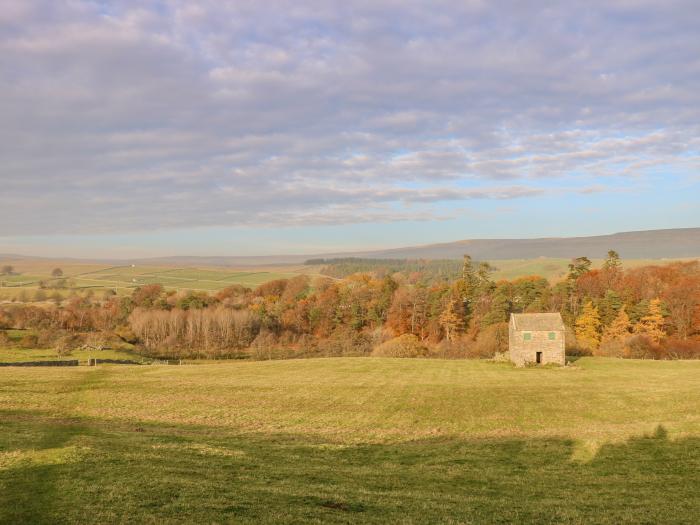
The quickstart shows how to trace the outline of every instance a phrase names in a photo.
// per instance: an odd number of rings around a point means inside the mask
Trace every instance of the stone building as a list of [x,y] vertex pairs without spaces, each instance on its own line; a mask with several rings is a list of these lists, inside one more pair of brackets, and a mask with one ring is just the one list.
[[509,359],[518,366],[524,366],[528,364],[546,364],[553,363],[561,365],[565,365],[565,327],[561,315],[557,313],[533,313],[529,314],[512,314],[509,323]]

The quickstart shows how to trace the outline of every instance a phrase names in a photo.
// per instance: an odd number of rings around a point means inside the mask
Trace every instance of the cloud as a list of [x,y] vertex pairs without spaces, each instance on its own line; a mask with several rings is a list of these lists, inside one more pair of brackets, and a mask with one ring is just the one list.
[[348,3],[305,0],[287,1],[119,2],[7,0],[0,15],[0,235],[119,232],[187,226],[338,224],[351,222],[444,219],[452,201],[535,199],[557,191],[586,196],[611,187],[610,180],[645,177],[650,171],[696,169],[700,152],[700,56],[700,12],[691,1],[648,2],[644,1],[550,3],[374,0]]

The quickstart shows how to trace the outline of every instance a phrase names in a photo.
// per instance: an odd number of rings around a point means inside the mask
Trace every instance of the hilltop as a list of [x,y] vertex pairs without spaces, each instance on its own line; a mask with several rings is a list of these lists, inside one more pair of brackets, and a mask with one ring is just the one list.
[[[313,258],[357,257],[383,259],[461,259],[466,252],[475,259],[492,261],[511,259],[558,258],[567,259],[584,255],[593,258],[602,257],[611,249],[615,249],[623,259],[672,259],[700,257],[700,228],[679,228],[616,233],[607,235],[572,237],[558,237],[523,239],[469,239],[450,242],[378,250],[309,254],[256,255],[252,256],[222,255],[201,256],[183,255],[143,258],[122,259],[108,258],[72,259],[60,258],[64,260],[120,265],[131,264],[226,267],[231,266],[256,266],[290,264],[297,265]],[[0,254],[0,259],[44,259],[41,257],[31,257],[15,254]]]
[[583,255],[602,258],[609,249],[615,249],[624,259],[648,259],[687,258],[700,256],[700,228],[682,228],[618,233],[596,236],[556,238],[512,239],[474,239],[382,250],[309,255],[233,256],[199,257],[188,256],[141,259],[138,263],[159,263],[211,265],[220,266],[274,264],[297,264],[311,258],[354,257],[385,259],[459,259],[466,253],[479,260],[530,259],[543,257],[548,258],[571,258]]

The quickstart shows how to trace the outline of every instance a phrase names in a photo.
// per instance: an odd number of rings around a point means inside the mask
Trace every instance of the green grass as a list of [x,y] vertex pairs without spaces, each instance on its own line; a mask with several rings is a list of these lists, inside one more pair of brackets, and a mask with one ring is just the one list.
[[700,511],[700,362],[646,362],[584,358],[568,369],[514,369],[507,365],[475,361],[406,360],[347,358],[170,366],[0,370],[0,523],[16,523],[546,523],[694,523]]
[[[186,290],[216,292],[231,285],[238,284],[253,288],[271,280],[289,278],[304,274],[316,276],[319,268],[308,266],[292,266],[256,268],[245,270],[210,268],[182,268],[151,266],[133,266],[101,267],[93,265],[65,265],[55,261],[12,261],[18,274],[9,276],[0,276],[0,300],[18,300],[24,295],[30,302],[38,290],[38,281],[43,281],[50,285],[61,280],[68,282],[71,288],[58,291],[66,297],[71,291],[84,293],[90,290],[97,294],[109,290],[116,290],[118,294],[130,294],[136,287],[150,284],[160,284],[168,290]],[[64,276],[59,279],[51,278],[51,270],[56,267],[64,267]],[[53,294],[55,290],[45,290],[45,294]]]

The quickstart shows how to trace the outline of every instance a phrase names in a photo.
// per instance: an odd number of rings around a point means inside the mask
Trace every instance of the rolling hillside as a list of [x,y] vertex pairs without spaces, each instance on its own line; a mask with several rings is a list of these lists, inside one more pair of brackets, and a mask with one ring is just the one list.
[[240,256],[223,256],[201,257],[185,256],[156,258],[134,261],[138,263],[219,266],[264,265],[279,264],[298,264],[308,259],[318,257],[326,258],[343,257],[434,259],[458,259],[468,252],[474,259],[491,261],[507,259],[562,258],[568,259],[583,255],[593,258],[604,257],[608,250],[615,249],[624,259],[671,259],[700,257],[700,228],[684,228],[680,229],[654,230],[585,237],[522,239],[478,239],[374,251],[306,255]]
[[526,239],[494,239],[466,240],[454,242],[370,252],[364,255],[380,258],[431,258],[444,259],[459,258],[465,253],[469,253],[472,257],[482,260],[517,259],[528,259],[541,257],[556,258],[570,258],[583,255],[591,257],[602,257],[609,249],[616,249],[624,259],[653,259],[695,257],[700,256],[700,228],[688,228],[618,233],[609,235],[586,237]]
[[[587,256],[592,259],[604,257],[608,250],[615,249],[625,259],[652,260],[690,258],[700,257],[700,227],[618,233],[599,236],[560,238],[514,239],[477,239],[390,249],[358,252],[253,256],[173,256],[133,259],[60,259],[71,264],[91,264],[101,266],[127,266],[132,264],[152,266],[183,267],[268,267],[284,265],[299,265],[310,259],[318,258],[357,257],[383,259],[461,259],[466,252],[477,260],[495,261],[510,260],[555,259],[569,259],[580,256]],[[18,260],[30,260],[37,264],[50,261],[50,258],[30,257],[13,254],[0,254],[0,262],[14,262]]]

